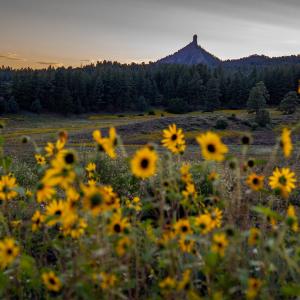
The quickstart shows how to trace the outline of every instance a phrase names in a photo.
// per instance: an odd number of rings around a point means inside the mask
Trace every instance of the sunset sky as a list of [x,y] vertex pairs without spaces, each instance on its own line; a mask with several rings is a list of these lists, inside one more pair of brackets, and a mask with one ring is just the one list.
[[78,66],[99,60],[116,60],[122,62],[143,62],[154,61],[178,50],[192,40],[193,33],[198,35],[198,43],[208,51],[223,59],[244,57],[254,53],[275,56],[295,54],[300,54],[300,0],[155,0],[0,0],[0,65],[7,65],[15,67],[28,67],[41,68],[50,65]]

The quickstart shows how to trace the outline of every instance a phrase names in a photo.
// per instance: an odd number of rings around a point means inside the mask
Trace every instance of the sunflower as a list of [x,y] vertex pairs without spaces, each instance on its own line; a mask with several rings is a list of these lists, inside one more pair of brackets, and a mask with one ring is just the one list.
[[210,214],[202,214],[195,218],[195,225],[198,229],[199,228],[201,234],[206,234],[211,231],[212,227],[212,220],[210,216]]
[[248,281],[248,287],[246,293],[247,300],[248,299],[252,299],[256,298],[259,292],[262,285],[262,281],[258,279],[254,278],[249,278]]
[[225,233],[217,233],[213,235],[213,239],[212,246],[211,248],[212,252],[219,254],[220,256],[224,256],[225,252],[226,249],[228,245],[228,241],[226,236]]
[[183,272],[181,280],[178,283],[177,290],[179,291],[184,290],[188,290],[191,286],[191,271],[192,270],[188,269]]
[[191,165],[187,163],[185,163],[181,166],[180,170],[181,176],[181,180],[185,183],[193,182],[192,181],[192,176],[190,172]]
[[249,187],[253,190],[255,191],[259,191],[263,189],[264,183],[264,176],[262,175],[258,175],[255,173],[251,173],[247,178],[246,182]]
[[72,150],[68,150],[64,149],[65,150],[60,151],[58,155],[57,156],[58,163],[59,163],[64,166],[68,168],[73,168],[76,163],[78,159],[77,156],[76,152]]
[[298,232],[298,219],[296,214],[295,209],[293,205],[289,205],[287,212],[287,217],[286,222],[289,227],[295,232]]
[[180,219],[173,225],[174,231],[175,229],[175,234],[182,236],[189,234],[193,233],[192,232],[190,223],[188,219]]
[[108,226],[108,234],[111,235],[116,234],[127,233],[129,229],[130,225],[127,218],[123,218],[120,213],[115,213],[111,218],[109,223]]
[[96,283],[100,285],[100,286],[103,290],[107,290],[114,287],[115,286],[117,281],[117,277],[113,274],[110,274],[105,272],[101,272],[98,274],[93,274],[93,278]]
[[117,136],[116,131],[114,127],[111,127],[109,130],[109,136],[107,137],[102,137],[101,131],[97,130],[96,129],[93,133],[93,137],[96,142],[98,146],[98,150],[102,152],[105,152],[110,158],[115,159],[116,157],[116,151],[115,149],[117,145]]
[[251,246],[255,246],[258,242],[260,238],[261,234],[259,229],[254,227],[249,230],[248,243]]
[[280,141],[280,145],[283,151],[285,157],[289,157],[291,154],[293,147],[292,141],[291,138],[291,130],[287,129],[289,128],[284,128],[282,132]]
[[269,180],[269,184],[272,189],[280,192],[283,197],[287,199],[288,196],[296,186],[295,185],[296,182],[295,173],[293,172],[288,168],[281,168],[283,169],[276,168],[273,172],[272,176],[270,176]]
[[83,185],[81,186],[83,193],[83,206],[85,210],[90,211],[93,215],[97,215],[101,213],[104,209],[105,203],[105,195],[106,195],[102,187],[98,187],[95,185],[91,185],[87,186]]
[[211,227],[212,229],[221,227],[222,218],[223,214],[221,210],[220,209],[216,207],[217,208],[213,208],[205,210],[205,214],[208,214],[210,216],[211,222]]
[[168,276],[159,283],[159,287],[166,292],[171,291],[173,291],[176,287],[177,283],[175,279],[169,276]]
[[185,188],[182,192],[182,196],[183,195],[185,199],[187,199],[191,196],[193,198],[194,198],[198,195],[197,194],[196,188],[194,183],[190,182],[186,184]]
[[5,175],[0,177],[0,200],[5,201],[11,200],[15,198],[18,194],[16,190],[14,190],[18,187],[16,183],[16,178],[15,178],[11,176]]
[[52,143],[48,142],[45,148],[47,158],[48,157],[52,157],[56,155],[58,153],[64,148],[66,140],[64,139],[58,139],[55,145]]
[[34,214],[31,219],[32,221],[32,230],[33,232],[38,230],[41,226],[45,219],[45,217],[40,213],[41,212],[37,210]]
[[51,272],[44,272],[42,275],[42,279],[44,284],[49,291],[58,292],[59,292],[62,287],[62,284],[60,280],[55,274],[53,271],[49,271]]
[[191,239],[188,239],[184,236],[180,238],[178,242],[180,250],[183,252],[187,253],[191,253],[194,247],[195,243],[195,241]]
[[60,158],[58,159],[54,159],[51,163],[52,167],[46,171],[46,172],[42,180],[42,183],[46,184],[46,185],[54,187],[54,186],[58,186],[65,190],[69,188],[73,183],[76,177],[76,174],[71,166],[71,165],[64,164]]
[[46,161],[45,157],[39,154],[35,154],[35,157],[37,164],[42,166],[46,164]]
[[163,140],[161,141],[164,147],[171,151],[173,154],[183,153],[185,149],[185,142],[184,135],[182,129],[178,128],[178,130],[175,124],[171,124],[173,125],[169,125],[168,129],[163,130]]
[[221,138],[216,134],[212,132],[207,132],[198,136],[196,139],[200,146],[201,146],[202,154],[205,160],[212,160],[217,161],[219,162],[224,160],[224,156],[228,151],[228,149],[226,145],[222,143]]
[[66,204],[67,203],[62,200],[53,200],[53,201],[49,203],[46,207],[46,215],[47,219],[46,221],[49,226],[53,226],[61,222],[63,218],[67,215],[67,210],[68,208]]
[[5,268],[12,263],[19,254],[20,250],[18,246],[16,244],[13,238],[5,238],[4,240],[0,241],[0,268],[4,269]]
[[36,195],[37,202],[41,203],[42,202],[46,202],[50,200],[55,196],[56,192],[56,191],[53,187],[43,183],[39,183],[37,186]]
[[131,239],[126,236],[125,236],[118,240],[118,241],[116,245],[116,251],[117,255],[121,257],[125,255],[125,254],[128,250],[130,247],[132,243]]
[[62,224],[61,230],[65,236],[70,236],[74,239],[77,239],[85,233],[85,230],[87,226],[87,222],[82,218],[79,217],[77,213],[73,212],[69,212],[66,216],[65,215],[61,222]]
[[157,166],[156,165],[158,157],[155,151],[154,150],[150,150],[148,147],[144,147],[136,152],[131,161],[131,170],[134,175],[143,179],[145,179],[154,175],[156,171]]
[[96,174],[94,174],[96,170],[96,164],[91,162],[85,167],[86,173],[88,178],[94,178],[94,175]]

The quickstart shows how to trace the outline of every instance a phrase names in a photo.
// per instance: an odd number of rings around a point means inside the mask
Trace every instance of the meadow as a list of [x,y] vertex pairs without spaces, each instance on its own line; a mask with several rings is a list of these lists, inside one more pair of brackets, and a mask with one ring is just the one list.
[[267,128],[255,126],[252,115],[245,110],[227,110],[210,113],[195,112],[176,116],[159,110],[149,114],[96,115],[92,114],[66,118],[54,115],[8,115],[2,118],[0,198],[0,298],[7,299],[207,299],[213,300],[232,299],[298,299],[300,295],[299,191],[299,113],[285,115],[274,109],[269,109],[272,122]]

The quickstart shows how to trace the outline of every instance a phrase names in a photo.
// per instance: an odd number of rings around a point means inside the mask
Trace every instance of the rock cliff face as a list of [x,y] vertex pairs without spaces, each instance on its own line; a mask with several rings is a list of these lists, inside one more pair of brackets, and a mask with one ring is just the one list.
[[157,63],[174,64],[181,64],[190,65],[203,64],[211,66],[215,66],[221,63],[221,61],[216,57],[209,53],[197,44],[197,35],[193,35],[193,41],[172,55],[166,57],[159,60]]

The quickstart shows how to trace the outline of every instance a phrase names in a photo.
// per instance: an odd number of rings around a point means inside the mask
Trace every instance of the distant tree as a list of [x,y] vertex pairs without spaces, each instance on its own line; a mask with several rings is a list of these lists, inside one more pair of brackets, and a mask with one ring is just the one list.
[[170,99],[167,109],[168,112],[176,114],[180,114],[188,112],[190,109],[189,105],[182,99],[180,98]]
[[18,113],[19,111],[19,106],[17,102],[16,102],[14,97],[11,97],[8,102],[7,105],[7,111],[10,113]]
[[295,112],[296,111],[299,99],[297,93],[295,92],[288,92],[284,97],[280,104],[280,110],[284,112],[283,113],[287,114],[291,114]]
[[247,105],[249,111],[254,111],[256,112],[266,107],[267,99],[269,99],[269,95],[267,90],[266,89],[265,85],[261,82],[259,82],[256,86],[251,89],[248,100]]
[[0,97],[0,114],[3,114],[7,112],[8,108],[8,106],[6,100],[5,101],[4,97]]
[[149,109],[149,104],[147,100],[146,100],[144,96],[140,96],[137,101],[136,108],[139,111],[145,112],[146,111]]
[[211,78],[207,83],[206,97],[205,101],[204,110],[207,111],[213,111],[221,106],[220,101],[220,97],[221,93],[220,92],[218,80],[214,78]]
[[32,102],[30,110],[35,113],[40,114],[42,110],[42,106],[39,99],[36,99],[36,100]]

